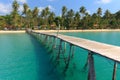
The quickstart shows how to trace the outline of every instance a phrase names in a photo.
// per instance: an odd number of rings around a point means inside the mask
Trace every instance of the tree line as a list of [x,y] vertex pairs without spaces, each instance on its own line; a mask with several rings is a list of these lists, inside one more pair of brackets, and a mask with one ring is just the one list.
[[23,11],[21,12],[19,12],[19,6],[20,6],[16,0],[14,0],[12,4],[12,10],[10,14],[4,16],[0,16],[0,29],[4,29],[6,28],[10,30],[13,29],[15,30],[20,29],[30,28],[35,29],[56,29],[59,25],[60,27],[60,29],[119,29],[120,27],[120,11],[118,11],[115,13],[114,14],[109,11],[111,10],[106,10],[104,14],[102,14],[102,8],[98,8],[96,12],[97,13],[89,14],[84,6],[82,6],[78,9],[80,10],[76,12],[72,9],[68,10],[66,6],[63,6],[61,10],[62,11],[61,16],[56,16],[54,12],[50,11],[49,7],[44,8],[40,13],[38,7],[35,7],[32,11],[32,8],[31,10],[27,3],[24,3],[23,6]]

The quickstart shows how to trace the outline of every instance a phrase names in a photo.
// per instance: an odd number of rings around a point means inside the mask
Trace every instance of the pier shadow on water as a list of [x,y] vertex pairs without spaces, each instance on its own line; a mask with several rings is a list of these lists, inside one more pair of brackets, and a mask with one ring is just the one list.
[[[42,47],[43,48],[39,48],[35,46],[36,55],[37,59],[35,60],[40,61],[42,61],[44,62],[43,63],[47,64],[47,66],[46,64],[43,70],[47,70],[48,71],[42,74],[47,77],[48,75],[48,78],[44,78],[47,80],[47,79],[49,80],[53,79],[51,80],[79,80],[77,79],[82,80],[87,80],[88,74],[88,51],[77,47],[74,51],[74,58],[69,62],[69,66],[65,64],[65,62],[63,58],[61,59],[57,59],[57,56],[59,53],[58,49],[56,49],[50,50],[53,49],[48,47],[50,47],[49,45],[45,46],[47,45],[42,45],[37,43],[37,45]],[[105,58],[106,57],[102,57],[98,55],[94,55],[93,57],[94,57],[95,66],[96,74],[96,80],[108,80],[112,79],[113,65],[113,61],[110,60]],[[66,48],[65,57],[68,57],[69,53],[70,46],[67,43]],[[119,68],[120,65],[118,64],[117,76],[117,80],[119,80],[120,69]],[[42,69],[39,69],[39,75],[41,75],[41,72],[44,72],[40,70]],[[39,63],[39,67],[41,67],[41,62],[37,62]],[[101,39],[100,35],[99,38],[94,38],[97,39],[101,40],[100,37]],[[49,64],[49,68],[48,68],[48,63]],[[42,60],[46,60],[48,61],[44,61]],[[36,43],[37,42],[33,43],[36,44]],[[38,78],[41,79],[40,77]],[[58,43],[57,45],[59,45]],[[41,55],[42,53],[42,57]],[[52,75],[52,79],[51,77]],[[59,41],[58,42],[59,44]]]
[[34,48],[36,59],[37,70],[36,70],[38,74],[38,79],[36,80],[60,80],[60,78],[63,78],[59,75],[61,74],[58,74],[56,69],[55,68],[50,62],[49,60],[50,56],[49,54],[48,56],[48,53],[44,45],[40,44],[40,42],[36,39],[34,37],[30,36],[31,41],[34,45]]

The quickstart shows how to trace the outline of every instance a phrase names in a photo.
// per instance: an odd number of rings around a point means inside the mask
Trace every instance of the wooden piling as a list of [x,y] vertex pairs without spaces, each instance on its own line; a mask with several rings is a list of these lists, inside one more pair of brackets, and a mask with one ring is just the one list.
[[112,80],[116,80],[116,76],[117,66],[117,62],[114,62],[113,74]]
[[44,43],[46,44],[48,40],[47,41],[48,37],[47,35],[43,35],[45,36]]
[[88,57],[88,62],[89,66],[88,73],[88,80],[96,80],[95,70],[94,65],[94,61],[93,54],[90,50]]
[[[116,80],[117,63],[117,62],[120,63],[120,56],[119,58],[120,54],[119,55],[120,51],[120,47],[116,46],[109,45],[107,44],[101,43],[94,41],[84,39],[80,38],[73,37],[60,34],[56,36],[56,34],[51,33],[53,34],[42,32],[44,33],[41,33],[43,38],[41,38],[44,42],[45,36],[45,35],[54,37],[55,41],[55,43],[53,40],[53,44],[54,42],[56,45],[57,39],[59,39],[68,43],[71,44],[76,45],[74,46],[80,47],[86,50],[89,50],[88,59],[86,63],[87,67],[89,68],[88,71],[88,80],[96,80],[96,76],[95,72],[94,63],[93,53],[99,55],[100,55],[107,58],[112,60],[115,61],[114,64],[113,73],[112,80]],[[66,70],[64,71],[66,71],[69,65],[69,64],[71,57],[71,51],[72,47],[70,44],[70,49],[69,54],[66,61],[67,61],[66,66]],[[58,58],[60,58],[61,49],[61,45],[59,45]],[[37,33],[35,32],[31,32],[31,36],[32,35],[37,38],[37,35],[36,37]],[[62,44],[61,40],[60,43],[61,44]],[[65,48],[66,50],[66,47]],[[116,54],[113,54],[114,53]]]
[[66,50],[66,42],[64,42],[64,54]]
[[53,49],[56,48],[56,40],[54,36],[53,39],[53,43],[52,47]]
[[69,63],[69,62],[71,58],[72,46],[74,45],[70,44],[70,48],[68,58],[68,65]]
[[62,40],[60,38],[59,48],[57,58],[58,61],[60,59],[60,55],[62,46]]
[[73,45],[71,43],[70,46],[68,58],[66,62],[66,65],[64,70],[63,71],[64,75],[67,70],[68,69],[71,58],[72,48]]
[[74,47],[76,46],[72,46],[72,53],[71,57],[73,58],[74,56]]

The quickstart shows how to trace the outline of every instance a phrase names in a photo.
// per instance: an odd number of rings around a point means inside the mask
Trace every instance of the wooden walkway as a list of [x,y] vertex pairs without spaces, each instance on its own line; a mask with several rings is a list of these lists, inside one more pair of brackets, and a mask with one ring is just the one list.
[[115,61],[120,62],[120,47],[107,44],[94,41],[80,38],[69,36],[59,34],[58,37],[56,34],[52,33],[43,33],[43,32],[40,34],[50,35],[48,36],[53,36],[57,37],[66,42],[70,43],[74,45],[82,48],[95,53],[96,54],[98,54],[102,56],[106,57]]
[[[73,46],[77,46],[84,49],[88,51],[88,59],[87,63],[88,67],[88,80],[96,80],[96,77],[94,65],[94,59],[93,55],[96,54],[97,54],[112,60],[114,61],[113,69],[113,73],[112,80],[116,80],[117,62],[118,63],[120,63],[120,47],[107,44],[94,41],[81,38],[74,37],[70,36],[63,35],[61,34],[49,33],[43,32],[33,31],[29,33],[34,34],[37,36],[37,34],[39,34],[47,37],[46,38],[49,36],[50,37],[54,37],[54,39],[56,38],[60,39],[60,45],[61,45],[62,41],[66,42],[70,44],[70,50],[68,59],[68,63],[66,65],[67,68],[69,65],[71,51],[71,47]],[[60,46],[59,45],[59,50],[58,57],[60,54],[60,50],[61,46]]]

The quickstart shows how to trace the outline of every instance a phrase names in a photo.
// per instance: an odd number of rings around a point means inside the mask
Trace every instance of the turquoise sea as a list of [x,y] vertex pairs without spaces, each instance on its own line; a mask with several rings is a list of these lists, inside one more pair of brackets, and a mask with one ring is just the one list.
[[[52,38],[48,41],[46,42],[44,38],[41,41],[40,38],[41,38],[40,35],[37,39],[27,34],[23,33],[24,34],[0,34],[0,80],[87,80],[88,72],[88,67],[84,67],[86,63],[87,59],[88,51],[81,49],[77,47],[72,48],[74,56],[71,59],[68,68],[66,68],[65,62],[63,58],[63,56],[62,54],[58,65],[57,62],[56,57],[58,53],[57,47],[59,44],[59,39],[56,43],[56,48],[54,48],[52,49],[53,42],[54,43]],[[75,33],[60,33],[66,35],[79,37],[105,43],[115,45],[120,46],[120,32],[81,32],[77,33],[73,32]],[[113,61],[106,58],[102,57],[98,55],[94,55],[95,68],[96,74],[96,79],[99,80],[112,80],[113,66]],[[69,51],[70,47],[68,43],[66,43],[66,49],[64,53],[64,55],[67,59]],[[118,65],[117,72],[117,80],[119,80],[120,70],[120,65]],[[63,47],[64,45],[64,41],[62,45]]]
[[59,76],[58,75],[55,71],[52,73],[51,74],[49,73],[53,67],[53,66],[49,61],[49,55],[47,54],[47,50],[35,39],[27,34],[0,34],[0,80],[59,80]]

